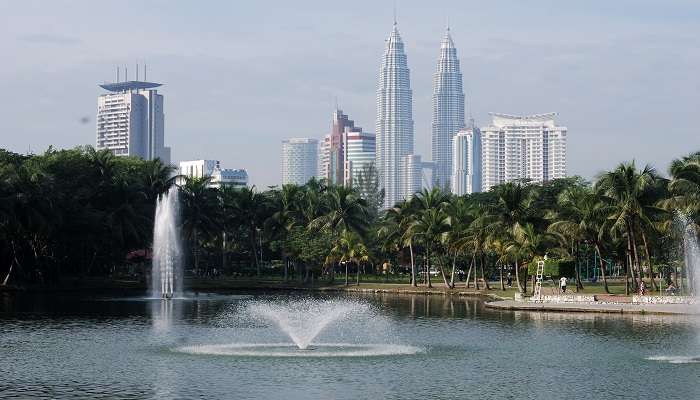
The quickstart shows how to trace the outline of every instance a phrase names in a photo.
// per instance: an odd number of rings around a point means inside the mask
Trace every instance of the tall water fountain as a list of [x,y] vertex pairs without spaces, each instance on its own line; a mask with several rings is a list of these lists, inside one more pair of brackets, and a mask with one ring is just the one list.
[[698,236],[692,220],[684,213],[678,212],[676,218],[682,230],[683,240],[683,245],[684,261],[691,281],[693,286],[692,288],[694,296],[700,296],[700,244],[698,240]]
[[155,297],[169,299],[178,293],[182,293],[182,281],[183,275],[181,257],[182,253],[178,227],[179,219],[178,190],[177,186],[172,186],[168,192],[161,195],[157,201],[154,228],[153,253],[151,291],[151,295]]

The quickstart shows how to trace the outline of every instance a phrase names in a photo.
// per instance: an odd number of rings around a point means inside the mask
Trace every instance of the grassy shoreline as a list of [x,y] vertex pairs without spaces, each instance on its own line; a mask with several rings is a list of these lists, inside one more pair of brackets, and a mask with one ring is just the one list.
[[[500,290],[500,282],[489,282],[491,289],[486,291],[480,283],[480,289],[476,290],[472,287],[466,288],[464,282],[458,282],[454,289],[447,289],[442,282],[434,282],[432,289],[422,285],[415,287],[403,282],[362,281],[358,287],[353,279],[348,286],[344,286],[344,279],[336,279],[333,284],[324,280],[305,285],[295,280],[284,282],[279,278],[224,277],[215,279],[203,278],[185,278],[186,291],[204,292],[267,291],[345,292],[433,295],[479,296],[500,299],[512,299],[517,291],[516,287]],[[146,282],[130,279],[106,278],[82,278],[73,277],[64,279],[57,285],[0,286],[0,292],[54,293],[61,292],[68,293],[91,292],[126,293],[143,292],[147,290]],[[605,294],[601,283],[586,283],[578,294],[592,294],[628,298],[624,293],[623,282],[609,282],[611,294]],[[550,286],[543,286],[543,294],[555,293],[555,289]],[[567,293],[576,293],[575,288],[571,287]],[[532,289],[528,286],[528,293]]]

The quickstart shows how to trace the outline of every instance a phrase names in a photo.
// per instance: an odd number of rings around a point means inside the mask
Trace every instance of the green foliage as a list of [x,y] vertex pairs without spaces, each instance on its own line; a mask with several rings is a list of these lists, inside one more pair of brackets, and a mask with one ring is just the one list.
[[[575,275],[575,263],[573,260],[559,259],[548,259],[545,261],[544,272],[544,276],[560,277],[563,276],[567,277],[571,277]],[[537,266],[537,261],[533,261],[528,264],[528,274],[533,276],[536,274]]]
[[[700,152],[672,161],[669,180],[662,177],[651,167],[638,169],[632,161],[602,174],[593,185],[578,176],[539,184],[511,181],[486,192],[457,197],[438,188],[425,190],[385,211],[378,210],[383,195],[373,166],[368,166],[350,188],[330,185],[314,178],[304,185],[286,185],[259,192],[255,187],[241,189],[212,187],[208,179],[179,179],[183,234],[188,251],[187,265],[203,273],[215,266],[227,271],[260,273],[266,264],[302,266],[304,271],[330,272],[345,260],[371,269],[389,260],[396,270],[409,271],[412,261],[417,270],[426,263],[444,273],[452,266],[464,270],[477,265],[483,277],[500,270],[499,266],[528,265],[522,272],[534,273],[533,260],[549,255],[545,273],[554,276],[574,274],[573,262],[582,247],[622,266],[633,258],[629,271],[640,273],[643,264],[683,265],[677,246],[679,236],[672,223],[674,213],[682,211],[691,227],[700,232]],[[64,275],[108,275],[127,262],[126,254],[151,247],[153,219],[157,197],[174,184],[173,168],[156,161],[119,157],[87,146],[64,150],[49,149],[42,155],[24,156],[0,149],[0,280],[13,268],[12,279],[36,282],[52,282]]]

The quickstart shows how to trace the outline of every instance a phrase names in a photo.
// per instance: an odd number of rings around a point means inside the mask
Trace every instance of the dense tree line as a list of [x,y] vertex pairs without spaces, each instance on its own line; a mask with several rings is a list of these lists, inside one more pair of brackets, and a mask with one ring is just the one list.
[[[684,265],[680,235],[687,228],[697,233],[700,222],[700,152],[673,161],[667,179],[650,167],[638,168],[632,161],[600,174],[592,185],[577,176],[539,184],[512,182],[494,188],[489,192],[457,197],[438,189],[426,190],[388,210],[380,211],[381,195],[375,188],[356,190],[313,180],[302,186],[286,185],[259,192],[256,188],[212,188],[208,178],[182,180],[180,187],[182,233],[190,272],[199,275],[233,274],[262,275],[276,274],[283,278],[307,282],[314,276],[334,280],[338,272],[344,273],[346,285],[352,272],[359,283],[362,273],[403,273],[407,283],[433,285],[431,275],[436,274],[446,287],[456,287],[461,276],[468,286],[490,288],[488,279],[495,276],[500,289],[504,288],[504,273],[512,272],[520,292],[526,292],[531,262],[545,257],[563,263],[581,259],[582,254],[596,254],[601,281],[607,291],[611,265],[619,266],[630,291],[644,279],[655,289],[659,278],[679,280],[673,272]],[[3,281],[52,283],[67,275],[107,275],[117,272],[137,254],[148,258],[156,198],[177,182],[173,169],[157,161],[122,158],[86,147],[27,156],[0,150],[0,277]],[[577,289],[583,285],[578,269],[574,268]]]

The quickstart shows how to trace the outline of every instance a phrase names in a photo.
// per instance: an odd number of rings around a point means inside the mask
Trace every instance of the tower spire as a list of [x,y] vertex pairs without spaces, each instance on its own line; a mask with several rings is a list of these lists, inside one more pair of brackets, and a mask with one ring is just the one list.
[[394,0],[393,9],[393,25],[396,26],[397,24],[397,0]]

